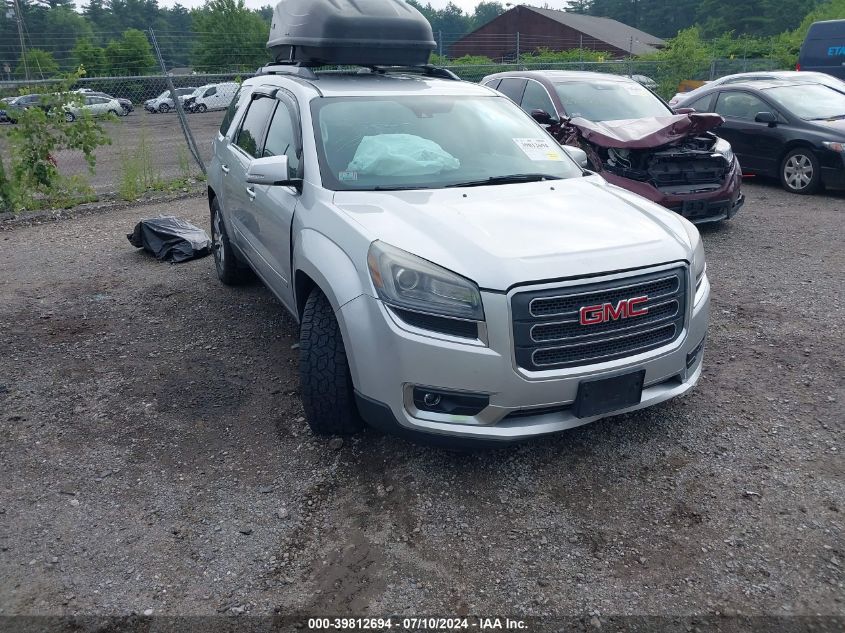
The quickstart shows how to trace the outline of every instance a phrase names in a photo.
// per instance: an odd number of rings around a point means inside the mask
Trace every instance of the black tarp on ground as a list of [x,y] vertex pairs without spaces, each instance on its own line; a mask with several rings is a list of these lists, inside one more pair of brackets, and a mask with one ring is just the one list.
[[160,217],[144,220],[138,223],[131,234],[126,235],[132,245],[138,248],[143,248],[155,255],[157,259],[174,263],[182,262],[206,256],[211,253],[211,241],[205,231],[175,216],[160,216]]

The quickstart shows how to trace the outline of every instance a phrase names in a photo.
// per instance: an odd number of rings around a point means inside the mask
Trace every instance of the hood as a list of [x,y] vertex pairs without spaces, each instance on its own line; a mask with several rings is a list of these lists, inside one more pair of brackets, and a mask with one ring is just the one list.
[[579,117],[571,119],[569,123],[578,128],[583,138],[593,144],[608,148],[646,149],[671,144],[683,139],[716,128],[725,121],[720,115],[707,113],[692,113],[661,117],[595,122]]
[[587,275],[648,266],[690,258],[690,245],[683,218],[638,196],[607,183],[599,175],[559,181],[467,188],[392,192],[340,191],[335,193],[334,204],[365,228],[371,239],[378,239],[442,266],[474,281],[482,288],[503,291],[519,283]]
[[834,119],[828,120],[807,121],[823,130],[835,132],[840,137],[845,135],[845,119]]

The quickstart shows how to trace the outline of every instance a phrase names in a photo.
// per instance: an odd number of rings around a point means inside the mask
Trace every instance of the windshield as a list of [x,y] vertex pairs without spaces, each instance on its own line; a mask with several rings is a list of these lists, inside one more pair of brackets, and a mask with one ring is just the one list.
[[845,95],[829,87],[819,84],[801,84],[799,85],[778,87],[766,90],[766,95],[771,97],[788,110],[800,118],[807,120],[820,120],[845,117]]
[[547,177],[551,179],[567,178],[581,175],[581,170],[563,151],[554,139],[508,99],[489,96],[478,97],[402,96],[325,98],[312,100],[312,110],[319,162],[324,186],[333,190],[361,190],[439,188],[469,184],[483,184],[487,181],[515,177],[538,180]]
[[660,99],[641,85],[632,81],[593,81],[589,82],[578,82],[556,83],[555,88],[568,117],[581,117],[591,121],[605,121],[672,116],[672,112]]

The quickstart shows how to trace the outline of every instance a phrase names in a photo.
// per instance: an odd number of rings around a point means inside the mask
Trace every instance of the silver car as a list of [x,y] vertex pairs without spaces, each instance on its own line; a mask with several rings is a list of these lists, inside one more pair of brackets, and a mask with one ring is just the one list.
[[413,73],[365,72],[313,74],[310,70],[279,65],[245,82],[229,108],[214,143],[208,181],[216,270],[224,284],[238,284],[255,272],[300,324],[301,396],[311,429],[319,434],[352,433],[365,422],[390,429],[474,440],[518,440],[568,429],[607,416],[656,404],[689,391],[700,377],[710,292],[699,231],[683,218],[583,170],[580,150],[562,147],[512,101],[479,85]]

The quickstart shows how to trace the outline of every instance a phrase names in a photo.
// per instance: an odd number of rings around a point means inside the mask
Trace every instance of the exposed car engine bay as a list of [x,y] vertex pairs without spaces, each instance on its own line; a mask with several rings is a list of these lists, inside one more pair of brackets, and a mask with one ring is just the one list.
[[682,143],[666,147],[651,149],[604,148],[591,145],[592,153],[602,161],[601,168],[625,178],[651,183],[659,189],[679,193],[703,192],[719,188],[725,180],[730,168],[730,164],[724,155],[715,152],[716,136],[710,133],[704,133],[699,135],[686,138]]

